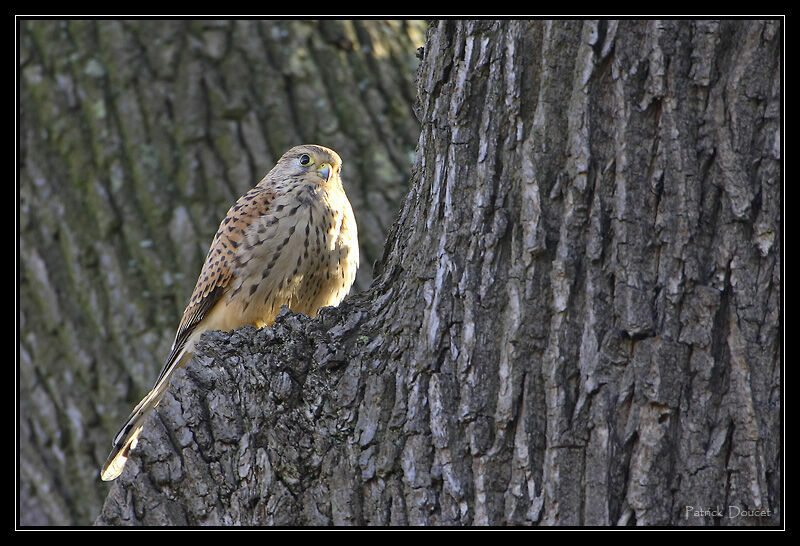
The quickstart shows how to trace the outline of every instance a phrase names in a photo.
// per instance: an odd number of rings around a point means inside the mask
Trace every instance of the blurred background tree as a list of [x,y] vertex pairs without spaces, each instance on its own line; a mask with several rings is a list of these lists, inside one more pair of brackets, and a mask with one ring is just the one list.
[[421,21],[305,21],[19,20],[18,375],[19,524],[26,525],[89,525],[96,517],[109,486],[99,481],[98,470],[107,455],[111,438],[135,402],[148,390],[168,350],[212,236],[231,203],[261,179],[283,152],[299,143],[319,143],[333,148],[344,158],[343,178],[358,221],[362,258],[355,291],[364,290],[372,281],[372,265],[381,255],[386,232],[406,191],[419,125],[413,113],[416,49],[424,44],[426,24]]

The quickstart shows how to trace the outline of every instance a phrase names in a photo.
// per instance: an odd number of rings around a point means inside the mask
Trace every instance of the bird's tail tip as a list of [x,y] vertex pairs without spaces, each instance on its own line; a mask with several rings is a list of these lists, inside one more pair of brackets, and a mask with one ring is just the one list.
[[115,446],[103,467],[100,473],[100,477],[102,481],[113,481],[121,474],[124,468],[131,450],[135,448],[138,440],[138,436],[142,430],[140,426],[125,442],[118,446]]

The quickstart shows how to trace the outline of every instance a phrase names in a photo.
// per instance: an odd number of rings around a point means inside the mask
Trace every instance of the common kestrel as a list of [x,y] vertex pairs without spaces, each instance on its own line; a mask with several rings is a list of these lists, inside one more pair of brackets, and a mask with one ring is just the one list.
[[146,417],[162,398],[175,369],[186,364],[200,335],[207,330],[230,330],[248,324],[260,327],[271,325],[283,304],[293,311],[315,317],[321,307],[339,304],[353,285],[359,260],[356,222],[340,178],[341,158],[332,149],[316,145],[301,145],[287,151],[266,176],[231,207],[215,235],[193,293],[184,312],[171,350],[153,388],[138,404],[113,440],[113,448],[101,472],[102,480],[109,481],[119,476],[140,433]]

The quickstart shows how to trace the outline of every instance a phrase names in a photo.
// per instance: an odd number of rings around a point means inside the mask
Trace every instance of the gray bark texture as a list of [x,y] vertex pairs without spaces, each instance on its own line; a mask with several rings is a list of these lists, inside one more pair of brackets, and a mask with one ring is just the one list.
[[[417,75],[415,113],[421,127],[406,197],[390,230],[371,286],[312,320],[285,310],[272,328],[206,333],[192,362],[173,378],[169,393],[147,424],[126,470],[111,488],[96,523],[100,525],[679,525],[777,525],[782,521],[781,290],[781,88],[783,33],[780,21],[445,21],[431,24]],[[727,518],[729,505],[752,515]],[[725,518],[687,510],[723,510]]]
[[419,125],[413,114],[415,49],[425,44],[425,21],[299,21],[19,20],[19,414],[19,524],[24,525],[89,525],[96,519],[110,486],[98,480],[98,470],[108,454],[110,441],[135,403],[149,390],[165,358],[214,233],[231,204],[264,176],[279,156],[296,144],[317,143],[332,147],[344,158],[343,178],[357,217],[363,259],[355,291],[369,287],[373,264],[381,255],[386,235],[406,191]]

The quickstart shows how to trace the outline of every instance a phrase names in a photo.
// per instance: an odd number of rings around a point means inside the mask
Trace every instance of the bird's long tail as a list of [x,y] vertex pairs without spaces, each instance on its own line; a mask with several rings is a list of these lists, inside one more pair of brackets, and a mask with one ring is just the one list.
[[158,404],[163,397],[175,367],[183,366],[190,355],[185,347],[178,351],[173,351],[167,361],[153,389],[139,402],[114,438],[112,450],[101,471],[101,478],[104,482],[116,479],[121,473],[126,463],[131,450],[135,447],[145,421],[152,411]]

